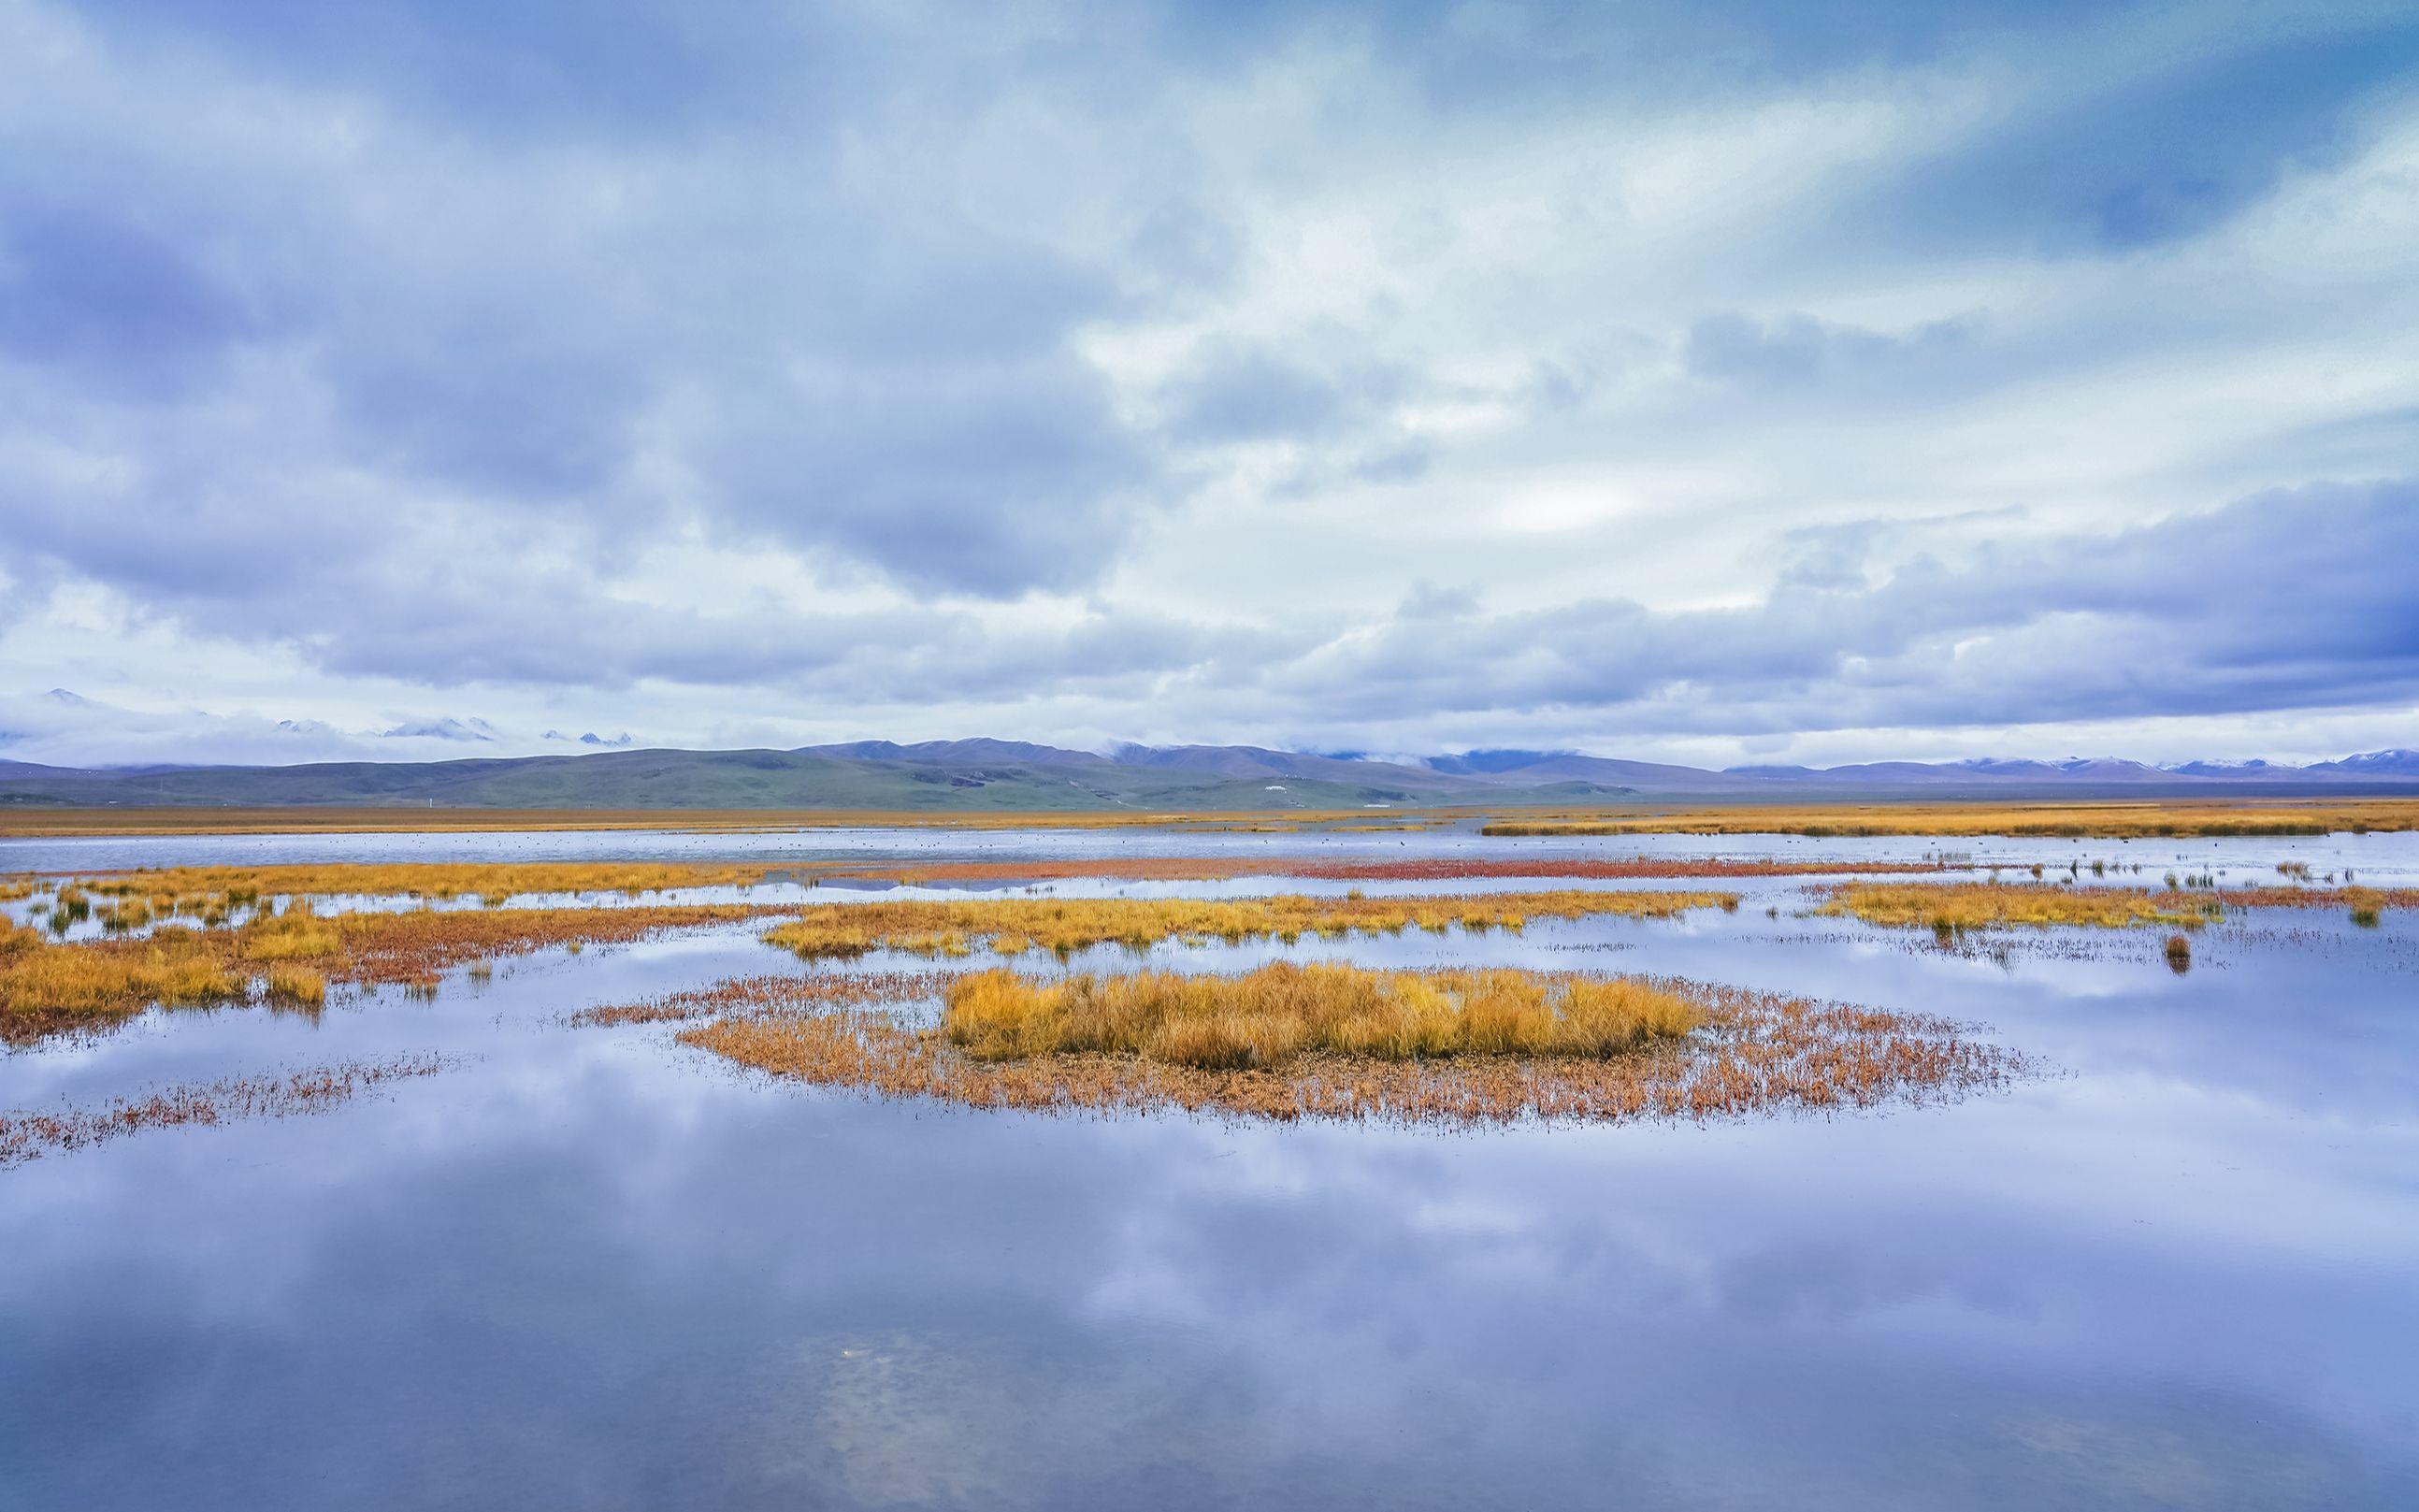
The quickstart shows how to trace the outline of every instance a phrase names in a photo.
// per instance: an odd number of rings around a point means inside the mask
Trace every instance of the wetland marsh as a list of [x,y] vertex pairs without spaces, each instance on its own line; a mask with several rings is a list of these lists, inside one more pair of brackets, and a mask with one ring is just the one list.
[[[2419,1495],[2419,835],[2106,837],[1489,836],[1469,825],[1318,834],[1133,827],[102,835],[0,841],[11,945],[0,957],[0,1233],[16,1263],[0,1316],[0,1499],[12,1505],[1272,1505],[2403,1507]],[[209,990],[168,994],[143,972],[210,972]],[[59,985],[101,972],[81,1013]]]

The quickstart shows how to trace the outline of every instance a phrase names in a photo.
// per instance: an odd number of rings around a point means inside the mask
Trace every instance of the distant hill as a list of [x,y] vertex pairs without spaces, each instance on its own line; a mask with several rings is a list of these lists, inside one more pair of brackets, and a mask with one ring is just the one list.
[[[958,742],[936,748],[823,748],[802,750],[640,750],[432,763],[338,763],[273,767],[187,767],[132,773],[13,764],[0,771],[0,804],[233,807],[433,805],[447,807],[601,809],[808,809],[958,811],[1061,811],[1125,809],[1166,812],[1430,805],[1484,798],[1488,789],[1447,775],[1378,763],[1339,763],[1328,777],[1241,769],[1116,763],[1097,755],[997,742]],[[1577,800],[1622,796],[1620,790],[1557,782],[1553,795]],[[1006,749],[1043,753],[1048,759],[997,758]]]
[[1241,746],[1123,747],[1102,753],[995,739],[912,743],[867,741],[785,750],[604,749],[571,754],[421,763],[343,762],[285,766],[171,766],[65,768],[0,760],[0,803],[178,807],[393,806],[555,809],[776,809],[980,812],[1124,810],[1174,812],[1606,802],[1632,799],[1780,802],[1793,799],[2350,795],[2419,791],[2419,752],[2395,748],[2303,767],[2197,762],[2165,768],[2110,759],[1865,764],[1829,768],[1748,766],[1720,771],[1561,752],[1490,750],[1401,763]]

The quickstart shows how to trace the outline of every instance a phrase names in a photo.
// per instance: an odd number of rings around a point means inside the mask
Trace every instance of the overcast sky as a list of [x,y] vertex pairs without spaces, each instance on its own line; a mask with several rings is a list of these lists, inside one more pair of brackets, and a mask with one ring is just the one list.
[[715,0],[0,0],[0,759],[282,761],[578,748],[583,733],[649,744],[785,746],[865,736],[1236,742],[1398,753],[1516,745],[1713,763],[1980,755],[2312,758],[2419,740],[2419,7],[2391,4],[742,4]]

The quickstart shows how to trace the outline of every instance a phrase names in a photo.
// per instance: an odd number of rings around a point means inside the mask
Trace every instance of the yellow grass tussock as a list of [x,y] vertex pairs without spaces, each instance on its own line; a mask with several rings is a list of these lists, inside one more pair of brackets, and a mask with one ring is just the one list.
[[1548,1057],[1612,1055],[1651,1039],[1682,1036],[1702,1022],[1699,1007],[1674,992],[1632,980],[1555,976],[1523,971],[1374,972],[1339,964],[1277,963],[1234,978],[1150,973],[1042,980],[997,968],[962,978],[948,986],[942,1027],[951,1043],[978,1060],[1003,1060],[1066,1053],[1133,1054],[1171,1064],[1218,1069],[1279,1066],[1300,1053],[1322,1052],[1388,1059],[1485,1054]]

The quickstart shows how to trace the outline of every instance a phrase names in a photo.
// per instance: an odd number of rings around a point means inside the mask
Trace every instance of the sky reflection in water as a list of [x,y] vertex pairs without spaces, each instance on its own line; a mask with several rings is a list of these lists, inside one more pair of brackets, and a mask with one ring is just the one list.
[[[2419,1503],[2419,1036],[2409,1007],[2419,930],[2313,916],[2211,930],[2178,979],[2147,935],[2026,935],[2000,958],[1790,914],[1795,884],[1755,884],[1738,915],[1536,927],[1521,936],[1329,942],[1303,950],[1379,964],[1468,961],[1657,971],[1952,1014],[2054,1064],[2056,1075],[1953,1106],[1851,1117],[1471,1134],[980,1114],[805,1091],[727,1070],[656,1028],[567,1030],[559,1015],[746,971],[796,968],[745,932],[501,964],[491,984],[337,1003],[317,1023],[250,1010],[154,1016],[108,1040],[0,1057],[0,1106],[49,1107],[240,1071],[441,1047],[469,1064],[322,1117],[140,1134],[0,1172],[0,1234],[13,1263],[0,1315],[0,1502],[20,1506],[841,1505],[2406,1506]],[[1278,951],[1156,951],[1201,969]],[[2379,867],[2375,837],[2327,842]],[[1125,837],[1130,855],[1199,849]]]

